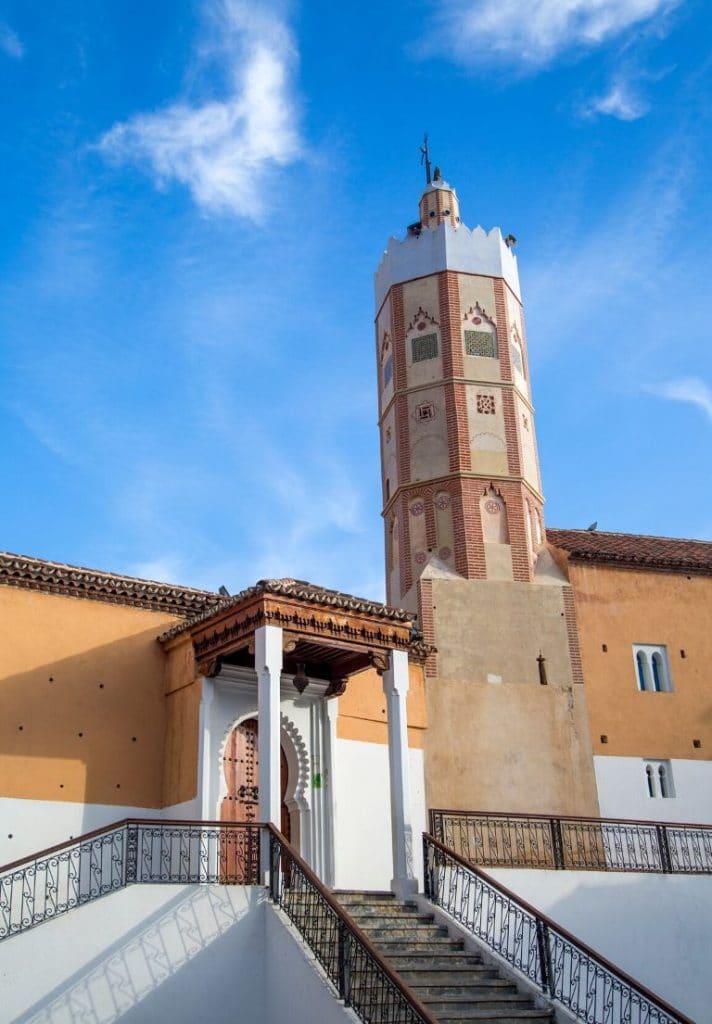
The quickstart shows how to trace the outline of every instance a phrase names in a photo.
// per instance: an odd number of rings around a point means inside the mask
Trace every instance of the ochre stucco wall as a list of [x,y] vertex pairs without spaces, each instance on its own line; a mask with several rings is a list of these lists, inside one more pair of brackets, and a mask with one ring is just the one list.
[[158,807],[161,802],[165,724],[164,655],[155,637],[179,620],[173,615],[96,601],[55,595],[0,585],[0,793],[7,797]]
[[[339,738],[387,744],[387,712],[382,680],[374,668],[351,676],[347,685],[346,692],[340,697],[337,724],[337,734]],[[423,667],[412,663],[409,667],[410,688],[406,701],[409,747],[422,749],[424,732],[427,727]]]
[[[573,584],[594,753],[600,755],[710,760],[712,756],[712,578],[679,573],[645,572],[598,566],[569,564],[569,576]],[[667,645],[672,688],[670,693],[642,692],[638,688],[632,649],[634,644]],[[700,739],[701,747],[693,747],[693,739]]]
[[170,806],[191,800],[196,794],[198,771],[200,703],[202,692],[202,680],[197,676],[192,642],[189,635],[183,635],[167,647],[165,669],[166,718],[165,760],[163,783],[163,806]]
[[[428,727],[425,737],[426,794],[428,806],[458,809],[597,815],[598,807],[584,687],[573,683],[561,586],[505,582],[433,579],[433,611],[437,649],[437,676],[426,682]],[[536,658],[541,650],[546,658],[548,685],[540,685]]]

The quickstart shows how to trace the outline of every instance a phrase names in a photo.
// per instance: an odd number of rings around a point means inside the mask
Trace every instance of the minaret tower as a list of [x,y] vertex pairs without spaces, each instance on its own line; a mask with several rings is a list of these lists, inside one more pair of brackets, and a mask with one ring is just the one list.
[[468,228],[462,223],[457,195],[437,169],[431,177],[426,151],[426,185],[419,202],[419,217],[401,241],[391,238],[375,276],[378,383],[388,601],[416,613],[425,638],[436,649],[426,662],[427,729],[424,750],[428,803],[434,807],[595,815],[598,807],[572,588],[554,551],[547,548],[523,314],[512,235],[504,239],[499,229]]
[[530,390],[522,305],[512,235],[504,240],[499,229],[468,229],[461,221],[457,194],[436,169],[419,200],[419,217],[402,241],[391,239],[376,274],[376,324],[388,601],[415,609],[413,587],[427,565],[434,562],[463,578],[531,581],[535,555],[544,542],[543,505]]

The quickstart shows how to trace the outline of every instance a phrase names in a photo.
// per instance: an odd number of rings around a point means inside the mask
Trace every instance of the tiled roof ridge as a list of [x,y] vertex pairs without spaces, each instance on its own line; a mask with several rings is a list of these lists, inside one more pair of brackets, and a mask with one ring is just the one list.
[[601,530],[597,528],[593,530],[578,528],[563,528],[547,526],[547,533],[564,534],[573,534],[592,537],[610,536],[628,538],[689,544],[698,544],[709,545],[712,549],[712,541],[701,538],[684,538],[662,535],[633,533],[624,531]]
[[216,605],[221,601],[219,595],[210,591],[155,581],[127,575],[7,552],[0,552],[0,583],[13,586],[68,596],[80,597],[174,613],[186,616]]
[[209,619],[212,615],[237,605],[259,593],[265,593],[295,598],[319,605],[368,614],[400,622],[412,621],[413,616],[408,612],[379,602],[323,587],[304,581],[286,577],[264,579],[236,594],[222,600],[216,605],[206,609],[187,621],[178,624],[158,638],[163,642]]
[[644,567],[712,574],[712,541],[628,533],[616,531],[578,530],[547,528],[547,537],[552,544],[567,551],[573,559],[597,562],[608,562],[631,567]]

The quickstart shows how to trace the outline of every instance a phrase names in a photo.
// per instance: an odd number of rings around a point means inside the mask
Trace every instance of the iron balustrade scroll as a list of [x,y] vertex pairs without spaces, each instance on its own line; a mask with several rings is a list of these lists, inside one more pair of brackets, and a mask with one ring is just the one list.
[[712,826],[641,821],[457,811],[430,810],[431,832],[438,840],[470,862],[487,866],[582,870],[681,873],[689,874],[712,873]]
[[368,938],[347,914],[295,850],[274,826],[268,825],[270,852],[270,899],[282,908],[313,953],[346,1005],[352,1008],[362,1021],[383,1024],[438,1024],[414,994],[385,962]]
[[0,868],[0,941],[95,899],[135,883],[209,883],[259,885],[260,824],[236,823],[127,819]]
[[425,895],[436,905],[445,911],[479,940],[537,985],[545,996],[560,1003],[586,1024],[695,1024],[691,1020],[650,992],[643,986],[509,890],[450,850],[432,836],[424,834]]

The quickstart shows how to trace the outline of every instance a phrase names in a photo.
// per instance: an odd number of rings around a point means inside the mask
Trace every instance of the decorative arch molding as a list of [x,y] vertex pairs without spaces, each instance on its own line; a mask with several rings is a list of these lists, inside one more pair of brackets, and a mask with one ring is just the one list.
[[481,320],[485,321],[496,330],[497,325],[494,315],[490,314],[481,306],[479,302],[476,302],[462,317],[463,323],[470,322],[479,317]]
[[380,358],[382,362],[391,350],[391,336],[388,330],[384,331],[380,346]]
[[415,331],[423,331],[429,326],[439,330],[440,324],[432,315],[425,310],[421,306],[416,313],[411,322],[406,329],[406,337]]
[[305,741],[296,725],[282,712],[280,716],[280,736],[287,741],[283,745],[290,773],[295,779],[294,789],[286,794],[285,801],[290,811],[309,812],[311,808],[309,796],[310,792],[310,761],[309,752]]
[[483,539],[485,543],[491,543],[510,544],[507,503],[500,490],[491,482],[482,489],[479,503],[482,520]]

